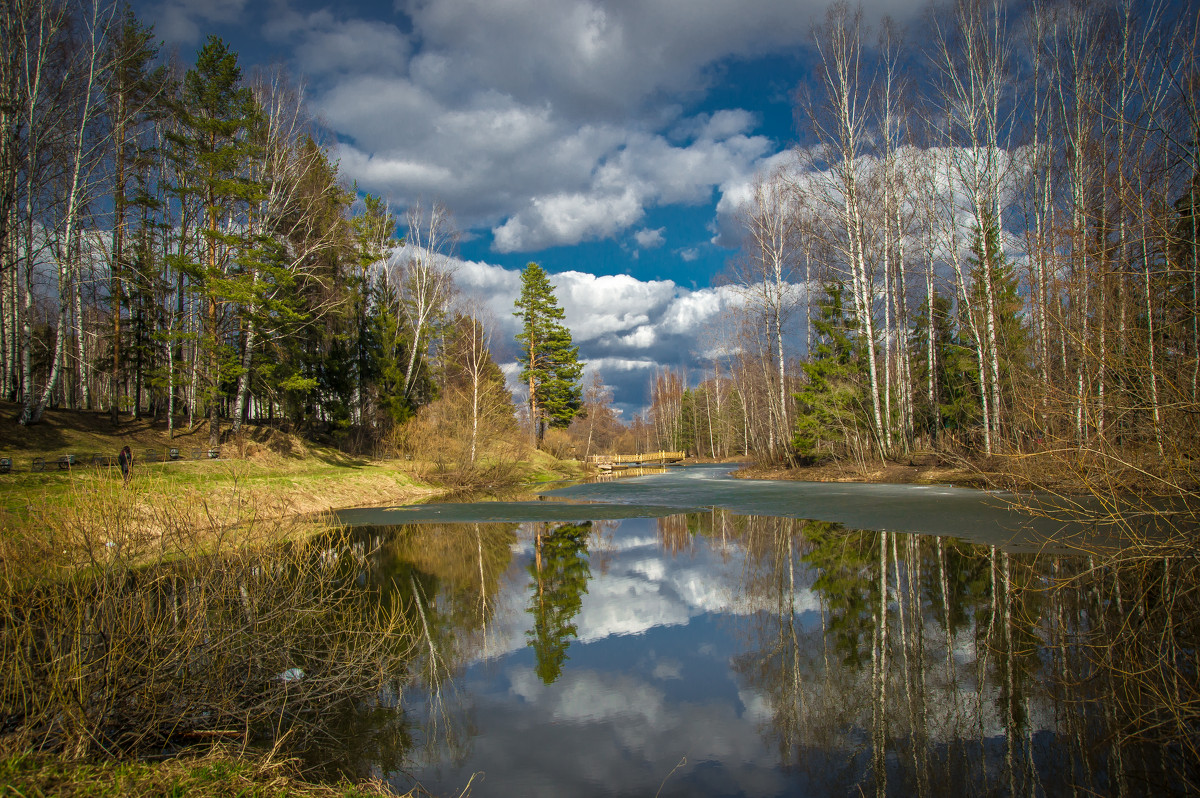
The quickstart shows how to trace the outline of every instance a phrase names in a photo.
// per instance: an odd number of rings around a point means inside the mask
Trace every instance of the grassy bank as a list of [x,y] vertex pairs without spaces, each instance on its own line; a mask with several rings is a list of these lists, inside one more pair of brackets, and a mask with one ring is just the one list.
[[292,761],[249,756],[223,749],[214,749],[207,752],[160,761],[69,761],[56,757],[19,754],[0,759],[0,795],[27,798],[156,798],[162,796],[207,796],[214,798],[373,798],[394,795],[383,784],[376,782],[330,785],[308,782]]
[[[106,413],[83,411],[48,411],[40,424],[26,428],[14,423],[20,407],[11,403],[0,403],[0,457],[11,458],[13,471],[0,475],[0,523],[21,526],[69,507],[91,491],[122,482],[115,458],[123,446],[130,446],[135,457],[130,489],[136,493],[145,525],[152,525],[156,509],[165,503],[186,500],[231,523],[241,519],[247,503],[259,514],[308,514],[347,507],[415,502],[451,491],[496,490],[580,476],[579,464],[557,460],[543,452],[530,451],[524,461],[499,468],[481,467],[447,473],[435,463],[421,459],[376,459],[352,456],[332,447],[270,428],[248,425],[237,435],[225,435],[218,459],[192,459],[193,450],[208,452],[206,428],[202,425],[168,436],[165,422],[124,417],[115,429]],[[75,465],[66,470],[58,467],[60,457],[75,456]],[[165,458],[170,448],[178,448],[181,458],[173,461]],[[30,464],[36,459],[44,460],[45,470],[33,471]],[[93,464],[94,454],[106,458],[105,464]],[[161,460],[150,463],[147,453],[154,452]]]
[[[579,475],[579,466],[535,451],[524,461],[449,472],[437,459],[369,459],[265,427],[250,427],[223,440],[219,459],[190,459],[191,448],[207,449],[207,432],[201,428],[170,438],[164,424],[125,418],[115,430],[104,413],[50,411],[42,424],[27,428],[15,424],[16,405],[0,406],[0,457],[9,457],[16,468],[0,476],[0,796],[235,795],[355,796],[385,794],[384,785],[310,784],[294,766],[241,748],[196,755],[214,739],[268,742],[277,737],[279,719],[288,718],[286,758],[329,731],[320,727],[329,708],[375,696],[383,679],[404,678],[411,649],[419,637],[399,606],[382,605],[353,589],[366,556],[348,539],[326,536],[319,512],[343,507],[411,502],[472,488],[476,479],[491,487],[544,483]],[[91,463],[93,453],[112,459],[127,444],[136,454],[132,480],[125,484],[116,465]],[[178,447],[183,458],[149,463],[146,451],[164,452]],[[75,454],[76,466],[59,470],[57,459]],[[35,457],[47,462],[44,472],[29,468]],[[293,671],[303,674],[299,682],[280,676]],[[160,761],[164,750],[186,752]]]
[[[228,506],[179,495],[151,509],[135,486],[96,481],[73,484],[57,512],[32,511],[33,525],[5,528],[0,540],[0,795],[370,795],[376,788],[308,784],[301,773],[278,766],[272,755],[294,756],[330,734],[326,721],[358,702],[372,700],[384,685],[403,678],[418,636],[399,603],[359,584],[367,554],[350,536],[325,529],[318,520],[266,512],[235,490]],[[213,740],[241,741],[241,746],[198,758],[194,751],[208,751]],[[239,517],[233,527],[222,514]]]

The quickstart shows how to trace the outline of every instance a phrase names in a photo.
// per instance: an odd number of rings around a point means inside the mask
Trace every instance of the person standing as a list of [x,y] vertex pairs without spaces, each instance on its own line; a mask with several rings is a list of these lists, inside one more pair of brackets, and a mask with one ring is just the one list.
[[124,481],[128,483],[131,477],[133,456],[130,448],[127,444],[121,450],[118,457],[118,464],[121,470]]

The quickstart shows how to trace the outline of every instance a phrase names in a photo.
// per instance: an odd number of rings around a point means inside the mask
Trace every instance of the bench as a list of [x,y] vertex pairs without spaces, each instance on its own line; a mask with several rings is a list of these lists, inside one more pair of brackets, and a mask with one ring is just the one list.
[[76,459],[74,454],[69,454],[59,457],[57,462],[59,470],[65,470],[69,469],[76,464]]
[[0,459],[0,474],[5,474],[9,473],[12,469],[12,462],[11,458],[5,457]]
[[45,466],[45,462],[44,458],[35,458],[31,460],[31,471],[35,472],[39,472],[44,471]]

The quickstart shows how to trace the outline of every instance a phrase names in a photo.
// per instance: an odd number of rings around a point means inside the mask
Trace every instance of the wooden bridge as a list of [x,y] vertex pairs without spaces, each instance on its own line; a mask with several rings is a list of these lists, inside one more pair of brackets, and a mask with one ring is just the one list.
[[686,458],[686,452],[670,451],[660,451],[643,454],[613,454],[588,456],[587,464],[603,471],[610,471],[616,469],[632,468],[650,465],[663,465],[680,462]]

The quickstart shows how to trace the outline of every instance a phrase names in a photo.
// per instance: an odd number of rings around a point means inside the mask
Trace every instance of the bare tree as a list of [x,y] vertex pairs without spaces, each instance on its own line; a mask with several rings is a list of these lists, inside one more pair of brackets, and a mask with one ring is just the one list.
[[[936,40],[935,62],[941,81],[941,101],[949,123],[947,150],[954,180],[968,192],[974,228],[982,238],[994,227],[1002,246],[1003,220],[1002,188],[1007,167],[1006,151],[1002,149],[1010,124],[1003,98],[1011,86],[1010,51],[1004,6],[997,0],[957,0],[953,6],[952,26],[942,23],[940,15],[933,15]],[[989,265],[977,271],[982,281],[983,307],[973,335],[980,364],[985,452],[991,454],[995,440],[1001,431],[1001,371],[998,338],[996,290]],[[961,302],[967,303],[966,279],[959,279]],[[989,264],[1001,256],[989,250],[983,253]]]
[[828,196],[839,198],[843,229],[840,239],[841,254],[849,269],[854,306],[867,361],[875,448],[880,457],[884,457],[885,431],[874,314],[875,298],[874,273],[868,262],[865,241],[866,229],[861,192],[862,153],[867,137],[868,110],[867,99],[871,90],[871,80],[864,72],[862,45],[862,11],[851,11],[845,0],[840,0],[829,7],[825,22],[816,32],[816,41],[821,60],[818,73],[823,98],[820,105],[810,99],[807,106],[814,130],[829,153]]
[[753,183],[751,200],[742,213],[742,222],[746,235],[748,252],[735,271],[735,284],[744,297],[741,310],[755,317],[749,322],[764,333],[756,338],[761,345],[757,354],[768,390],[768,409],[771,426],[767,444],[772,457],[787,449],[791,428],[790,398],[786,368],[785,333],[798,302],[799,292],[794,282],[796,269],[802,253],[801,229],[802,211],[796,204],[804,197],[790,185],[782,172],[778,171],[766,177],[759,176]]
[[454,267],[449,257],[456,242],[456,236],[445,206],[435,203],[426,212],[418,202],[408,209],[406,247],[400,254],[401,260],[389,264],[389,269],[399,271],[393,282],[401,286],[400,314],[405,318],[411,339],[404,379],[404,396],[411,397],[416,381],[419,359],[429,345],[435,319],[443,312],[452,292]]
[[[76,93],[69,114],[69,126],[65,126],[59,144],[62,170],[56,180],[56,200],[51,207],[50,215],[43,218],[43,229],[49,240],[50,251],[57,267],[59,289],[55,347],[48,377],[35,407],[31,373],[27,382],[24,407],[19,420],[21,424],[37,424],[54,393],[61,373],[68,332],[67,315],[72,299],[72,290],[77,285],[82,251],[81,232],[84,211],[93,198],[92,174],[98,152],[97,146],[89,140],[89,128],[97,112],[96,93],[103,68],[105,43],[114,10],[111,4],[93,0],[87,13],[80,19],[82,30],[76,61],[66,65],[58,79],[63,87],[70,85]],[[62,25],[63,21],[39,15],[47,26]]]

